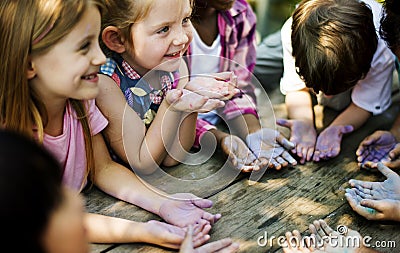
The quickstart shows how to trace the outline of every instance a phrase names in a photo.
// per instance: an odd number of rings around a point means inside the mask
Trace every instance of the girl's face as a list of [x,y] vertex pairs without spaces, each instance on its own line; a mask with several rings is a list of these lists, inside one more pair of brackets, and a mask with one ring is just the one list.
[[85,253],[89,252],[89,246],[87,233],[83,221],[84,214],[83,199],[75,192],[64,187],[64,198],[62,203],[53,213],[50,217],[48,225],[43,237],[43,245],[47,253]]
[[[133,25],[131,29],[131,33],[133,44],[132,48],[126,44],[127,50],[123,55],[124,59],[141,75],[143,75],[152,69],[159,69],[171,72],[178,69],[182,60],[182,56],[187,49],[192,39],[192,25],[190,20],[191,12],[191,8],[189,0],[155,0],[148,16],[143,20]],[[158,68],[157,67],[161,64],[169,61]]]
[[97,7],[90,5],[82,17],[82,18],[71,31],[71,32],[55,45],[47,52],[37,56],[33,56],[31,60],[32,64],[32,69],[35,75],[30,82],[32,86],[42,99],[63,99],[70,98],[82,100],[91,99],[95,98],[99,93],[97,73],[101,64],[105,63],[105,57],[100,48],[98,42],[98,38],[100,30],[100,13]]

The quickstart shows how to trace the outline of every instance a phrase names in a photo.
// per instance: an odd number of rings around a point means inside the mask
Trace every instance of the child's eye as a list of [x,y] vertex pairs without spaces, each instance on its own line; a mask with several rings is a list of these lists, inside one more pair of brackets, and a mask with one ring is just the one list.
[[158,31],[157,32],[158,34],[165,33],[169,31],[169,27],[167,26],[164,27]]
[[85,52],[89,50],[90,44],[90,42],[88,42],[84,43],[80,48],[80,51],[85,51]]
[[191,16],[184,18],[182,22],[182,24],[185,24],[190,22],[191,20]]

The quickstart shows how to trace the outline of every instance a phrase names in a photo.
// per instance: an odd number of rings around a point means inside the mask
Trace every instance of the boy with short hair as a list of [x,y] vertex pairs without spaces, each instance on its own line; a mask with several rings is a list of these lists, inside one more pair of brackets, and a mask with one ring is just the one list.
[[[284,66],[284,74],[281,80],[281,92],[285,94],[289,120],[280,119],[276,122],[280,125],[291,129],[291,141],[297,145],[292,152],[300,157],[300,164],[311,160],[318,161],[335,157],[339,154],[343,134],[349,133],[363,125],[371,115],[377,115],[386,110],[391,104],[391,89],[395,58],[378,34],[381,5],[373,0],[356,1],[342,0],[303,0],[299,4],[292,16],[282,27],[282,35]],[[310,91],[317,93],[320,91],[324,93],[319,95],[319,102],[323,105],[342,112],[318,136],[314,124],[313,108]]]

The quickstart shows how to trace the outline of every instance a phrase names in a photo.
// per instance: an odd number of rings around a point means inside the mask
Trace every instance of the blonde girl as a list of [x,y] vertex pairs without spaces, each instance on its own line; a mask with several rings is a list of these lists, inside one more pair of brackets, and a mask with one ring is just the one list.
[[[76,190],[81,190],[89,180],[103,191],[117,198],[139,206],[160,216],[166,221],[175,225],[154,221],[143,223],[95,214],[85,214],[84,223],[90,241],[102,243],[144,242],[175,248],[178,248],[184,237],[185,230],[181,227],[197,222],[195,244],[202,244],[209,238],[207,234],[211,227],[209,223],[215,221],[216,216],[206,212],[202,208],[212,206],[210,201],[201,199],[184,201],[175,201],[157,194],[142,185],[136,176],[128,169],[112,161],[110,157],[101,133],[108,123],[93,101],[99,92],[97,73],[100,65],[106,61],[97,41],[100,33],[100,17],[101,3],[93,0],[2,0],[0,4],[0,56],[3,60],[0,69],[0,119],[3,127],[35,139],[53,154],[63,169],[63,184]],[[194,195],[186,194],[188,198]]]
[[[149,174],[155,171],[159,165],[172,166],[185,159],[187,152],[193,145],[195,136],[197,111],[209,111],[225,104],[219,100],[226,99],[237,91],[233,86],[222,80],[231,80],[231,73],[222,73],[214,74],[212,78],[197,78],[188,82],[186,65],[182,58],[192,38],[192,26],[190,21],[191,11],[191,1],[172,0],[104,0],[107,9],[102,16],[102,36],[101,45],[108,58],[106,64],[101,67],[100,84],[100,94],[95,101],[101,110],[110,119],[110,124],[105,133],[107,138],[116,154],[126,162],[130,163],[135,172]],[[168,95],[176,94],[174,103],[168,103]],[[124,95],[129,107],[125,110],[126,103],[122,99]],[[120,129],[124,129],[123,135]]]

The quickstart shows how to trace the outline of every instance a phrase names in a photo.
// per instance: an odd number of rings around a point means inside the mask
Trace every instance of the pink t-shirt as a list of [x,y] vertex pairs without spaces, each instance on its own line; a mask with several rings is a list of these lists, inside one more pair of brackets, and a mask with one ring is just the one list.
[[[85,178],[86,168],[86,157],[84,136],[82,126],[76,116],[76,114],[71,105],[68,102],[64,116],[63,133],[56,137],[45,134],[43,143],[46,149],[50,151],[60,163],[64,170],[63,179],[63,183],[72,188],[80,191],[82,187],[86,185],[87,178]],[[94,100],[88,100],[88,115],[90,127],[91,127],[92,135],[96,135],[100,132],[107,126],[108,122],[106,118],[102,114],[97,107]]]

